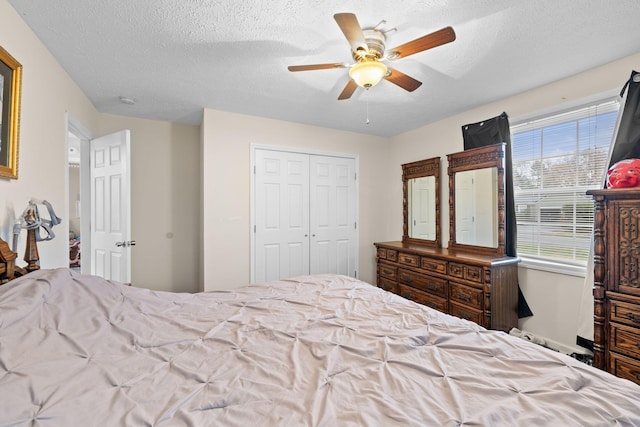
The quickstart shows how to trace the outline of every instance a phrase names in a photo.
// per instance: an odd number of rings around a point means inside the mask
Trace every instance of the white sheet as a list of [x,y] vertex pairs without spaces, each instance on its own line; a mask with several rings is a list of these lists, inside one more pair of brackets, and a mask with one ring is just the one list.
[[0,287],[0,426],[179,426],[441,426],[585,426],[640,425],[640,387],[569,358],[500,332],[486,330],[470,322],[445,315],[362,282],[342,276],[322,275],[257,285],[229,291],[197,294],[173,294],[132,288],[62,269],[36,272]]

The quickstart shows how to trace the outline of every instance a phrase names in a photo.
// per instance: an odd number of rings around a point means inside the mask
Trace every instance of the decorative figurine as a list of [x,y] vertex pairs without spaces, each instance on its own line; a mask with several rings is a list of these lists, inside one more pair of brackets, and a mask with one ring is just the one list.
[[640,187],[640,159],[626,159],[618,162],[611,166],[607,172],[607,188],[623,188]]

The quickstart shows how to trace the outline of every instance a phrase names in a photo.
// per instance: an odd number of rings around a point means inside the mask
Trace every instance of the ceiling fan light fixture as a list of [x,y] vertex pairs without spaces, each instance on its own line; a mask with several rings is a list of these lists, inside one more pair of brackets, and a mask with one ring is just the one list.
[[376,61],[361,61],[358,62],[350,68],[349,73],[350,78],[359,86],[367,89],[374,86],[379,83],[382,78],[387,74],[388,70],[384,63]]

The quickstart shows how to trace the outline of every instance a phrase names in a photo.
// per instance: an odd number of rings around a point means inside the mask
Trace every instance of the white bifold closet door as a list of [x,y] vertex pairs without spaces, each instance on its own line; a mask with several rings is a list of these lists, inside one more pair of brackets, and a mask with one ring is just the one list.
[[357,253],[356,182],[355,159],[350,158],[258,149],[255,149],[254,187],[254,282],[282,279],[307,274],[330,273],[344,274],[353,277],[357,276]]

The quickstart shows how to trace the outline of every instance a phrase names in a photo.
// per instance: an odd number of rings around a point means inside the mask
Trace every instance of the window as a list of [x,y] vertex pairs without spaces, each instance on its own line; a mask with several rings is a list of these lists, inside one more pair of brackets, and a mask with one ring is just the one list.
[[602,188],[604,172],[608,164],[609,150],[615,127],[619,105],[618,101],[610,101],[516,125],[511,127],[514,188],[517,225],[517,254],[527,259],[584,267],[588,258],[592,240],[593,218],[593,201],[585,192],[590,189]]

